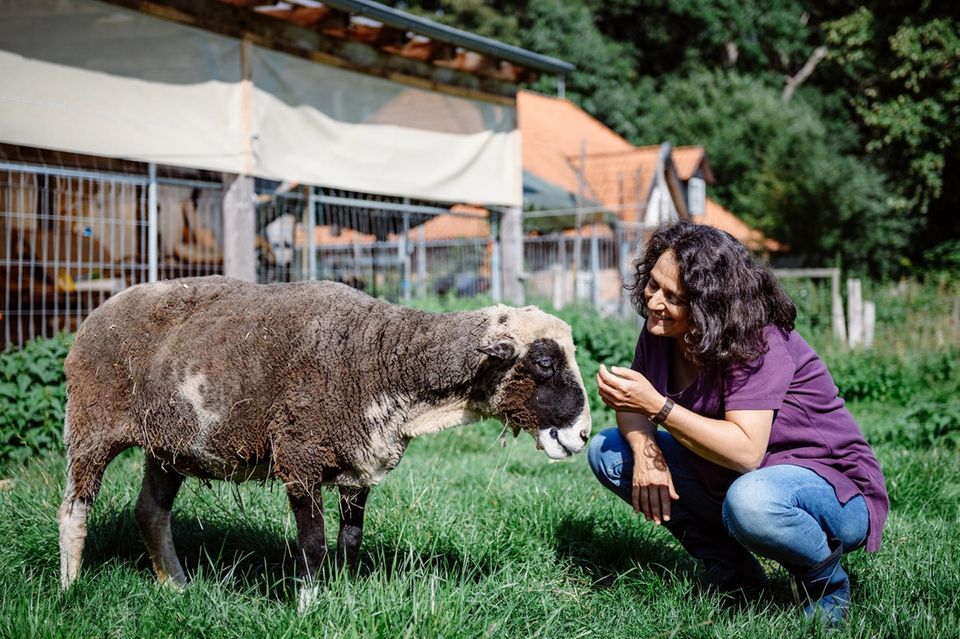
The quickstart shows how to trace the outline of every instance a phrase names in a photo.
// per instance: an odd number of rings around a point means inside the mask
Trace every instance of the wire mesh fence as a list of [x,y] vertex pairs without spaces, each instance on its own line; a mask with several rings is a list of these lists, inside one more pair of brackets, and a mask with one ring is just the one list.
[[410,300],[413,296],[438,295],[472,296],[488,292],[491,284],[491,259],[493,243],[486,211],[463,206],[447,207],[386,196],[311,187],[286,188],[281,185],[271,194],[263,194],[258,205],[258,281],[265,283],[306,279],[321,279],[337,281],[391,301]]
[[643,229],[642,225],[593,223],[579,228],[545,234],[525,235],[524,242],[525,290],[528,300],[549,304],[558,309],[570,303],[590,305],[603,315],[629,314],[629,298],[622,286],[631,279],[636,255],[642,247]]
[[[0,163],[0,280],[3,286],[0,296],[0,349],[39,337],[49,337],[63,331],[74,331],[89,313],[110,296],[129,286],[149,280],[148,246],[148,175],[75,170],[61,167]],[[222,220],[219,185],[167,179],[157,183],[160,256],[159,276],[165,278],[222,272]]]

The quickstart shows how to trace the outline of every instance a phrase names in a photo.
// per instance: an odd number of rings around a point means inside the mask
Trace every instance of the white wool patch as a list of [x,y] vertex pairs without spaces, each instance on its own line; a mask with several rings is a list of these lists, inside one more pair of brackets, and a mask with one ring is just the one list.
[[[582,383],[575,357],[575,346],[572,340],[572,333],[568,324],[562,320],[545,312],[534,306],[519,308],[498,305],[485,309],[491,319],[488,338],[494,340],[506,335],[510,336],[517,342],[520,349],[518,355],[522,359],[531,343],[537,339],[553,339],[558,343],[564,352],[567,365],[570,370],[575,371],[578,379]],[[505,314],[508,318],[506,325],[499,323],[499,317]]]
[[202,393],[202,387],[205,383],[205,376],[201,373],[188,374],[186,378],[179,384],[178,389],[179,394],[190,404],[196,414],[201,433],[207,431],[212,427],[220,423],[222,417],[219,413],[209,410],[204,407],[204,399]]
[[364,412],[364,420],[373,424],[384,424],[388,423],[395,411],[401,403],[398,399],[385,394],[381,394],[368,406]]
[[393,396],[381,394],[364,409],[364,417],[370,428],[362,460],[357,462],[354,470],[343,473],[338,479],[338,483],[345,485],[372,486],[378,484],[399,462],[409,440],[418,436],[436,432],[475,421],[479,417],[467,409],[466,399],[451,400],[442,404],[413,403],[409,397],[401,395]]
[[[64,502],[58,514],[59,526],[59,537],[61,572],[61,589],[66,590],[76,578],[79,571],[84,543],[87,531],[87,517],[90,509],[89,505],[79,500],[68,499]],[[68,479],[67,495],[73,494],[72,480]]]
[[[498,305],[485,309],[491,319],[487,337],[492,341],[507,336],[512,337],[520,348],[518,355],[522,359],[531,343],[537,339],[553,339],[563,350],[567,365],[583,388],[584,384],[575,357],[576,349],[572,339],[572,330],[566,322],[533,306],[518,308]],[[580,418],[584,428],[589,432],[591,425],[591,419],[589,409],[589,400],[584,387],[584,408]],[[506,324],[500,324],[499,319],[502,314],[508,317]]]
[[423,435],[435,433],[454,427],[470,423],[479,419],[478,415],[467,408],[467,402],[463,399],[456,399],[443,404],[433,406],[427,405],[421,405],[418,410],[411,411],[411,415],[403,426],[401,431],[403,436],[409,439]]

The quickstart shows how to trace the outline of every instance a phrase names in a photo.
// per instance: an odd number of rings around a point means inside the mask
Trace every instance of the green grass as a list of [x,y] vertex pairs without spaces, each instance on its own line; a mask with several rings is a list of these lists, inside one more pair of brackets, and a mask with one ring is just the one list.
[[[321,586],[317,604],[307,615],[298,615],[292,548],[296,532],[281,485],[273,483],[241,485],[187,480],[175,505],[173,526],[178,553],[192,582],[183,594],[157,587],[131,514],[142,472],[142,453],[128,450],[111,465],[92,517],[82,575],[66,595],[59,594],[56,513],[61,498],[64,464],[59,438],[62,419],[62,343],[44,343],[23,355],[0,355],[0,475],[0,507],[0,638],[65,637],[551,637],[742,637],[762,639],[820,636],[824,633],[806,624],[790,597],[784,570],[768,562],[774,590],[766,599],[738,607],[701,587],[697,566],[666,531],[645,523],[595,481],[582,455],[563,463],[549,463],[526,434],[500,448],[496,423],[474,425],[413,441],[400,465],[370,496],[360,568],[355,574],[331,575]],[[817,291],[803,297],[801,330],[824,357],[884,467],[892,505],[880,553],[855,552],[844,560],[854,582],[850,624],[830,637],[960,637],[960,366],[954,293],[908,288],[895,293],[878,293],[878,347],[871,353],[850,352],[833,343]],[[597,402],[593,376],[600,363],[627,363],[632,352],[637,325],[601,320],[582,310],[566,309],[560,314],[572,325],[597,431],[612,424],[612,414]],[[475,306],[477,301],[437,300],[423,304],[430,310],[454,310]],[[329,541],[336,536],[336,492],[326,499]]]
[[[805,637],[818,635],[791,602],[784,571],[770,564],[775,592],[764,601],[736,607],[701,587],[696,566],[666,531],[643,522],[594,480],[582,455],[569,462],[548,463],[525,434],[500,448],[497,425],[487,422],[416,440],[397,469],[371,495],[358,573],[331,576],[323,583],[316,607],[306,615],[297,615],[291,548],[296,532],[280,485],[187,482],[176,504],[173,525],[178,551],[192,582],[183,594],[157,587],[131,516],[139,488],[142,456],[138,450],[124,453],[109,469],[91,520],[82,576],[65,596],[58,593],[58,553],[55,517],[63,481],[63,456],[52,452],[6,474],[14,478],[0,497],[0,637],[564,637]],[[845,559],[854,581],[850,625],[835,637],[943,637],[960,635],[960,533],[960,452],[950,448],[918,449],[891,442],[876,445],[894,500],[882,551],[875,554],[856,553]],[[890,403],[853,406],[868,433],[882,433],[897,411]],[[336,536],[336,492],[326,499],[329,540]]]

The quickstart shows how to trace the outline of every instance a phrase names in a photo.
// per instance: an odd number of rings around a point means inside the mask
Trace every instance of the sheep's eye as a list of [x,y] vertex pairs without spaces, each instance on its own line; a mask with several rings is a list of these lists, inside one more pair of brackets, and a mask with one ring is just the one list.
[[553,370],[553,362],[551,358],[547,357],[539,357],[535,359],[535,364],[539,372],[543,374],[550,374]]

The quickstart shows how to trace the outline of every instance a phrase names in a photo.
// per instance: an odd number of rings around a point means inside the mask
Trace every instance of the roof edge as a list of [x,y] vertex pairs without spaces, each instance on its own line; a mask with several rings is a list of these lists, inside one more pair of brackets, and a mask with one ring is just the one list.
[[357,13],[396,28],[406,29],[434,39],[456,45],[537,70],[566,75],[575,70],[575,65],[562,60],[530,51],[489,38],[437,23],[427,19],[404,12],[370,0],[323,0],[325,4],[346,11]]

